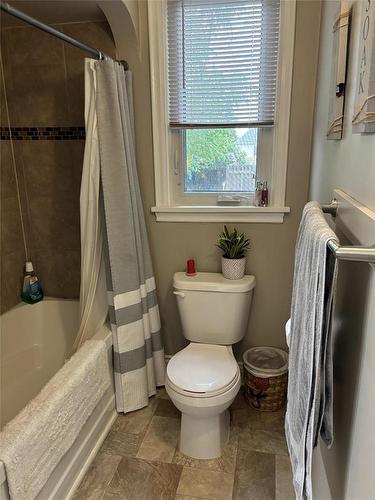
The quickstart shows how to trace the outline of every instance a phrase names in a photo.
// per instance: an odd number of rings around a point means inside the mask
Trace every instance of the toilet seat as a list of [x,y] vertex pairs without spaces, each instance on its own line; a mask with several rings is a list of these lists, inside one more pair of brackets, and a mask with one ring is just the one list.
[[240,373],[238,369],[238,375],[228,384],[222,388],[216,391],[204,392],[193,392],[182,389],[171,382],[171,381],[167,375],[166,380],[166,385],[176,393],[180,395],[185,397],[197,399],[204,398],[213,398],[217,396],[220,396],[230,391],[237,383],[240,377]]
[[240,374],[238,365],[233,355],[231,346],[214,345],[208,344],[192,343],[171,358],[167,366],[167,381],[169,386],[176,392],[182,395],[198,398],[216,396],[224,393],[230,390],[238,381]]

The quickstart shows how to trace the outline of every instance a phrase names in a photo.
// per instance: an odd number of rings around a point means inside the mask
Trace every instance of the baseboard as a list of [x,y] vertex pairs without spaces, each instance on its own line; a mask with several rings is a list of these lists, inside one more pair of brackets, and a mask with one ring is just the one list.
[[[237,361],[238,366],[239,366],[241,377],[241,385],[244,385],[243,368],[243,362],[241,361]],[[170,355],[166,354],[165,357],[165,364],[167,365],[169,361],[173,356],[174,355]]]

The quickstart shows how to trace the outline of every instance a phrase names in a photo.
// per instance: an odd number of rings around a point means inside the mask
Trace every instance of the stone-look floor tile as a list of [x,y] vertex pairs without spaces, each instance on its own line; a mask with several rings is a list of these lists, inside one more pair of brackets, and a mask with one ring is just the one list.
[[123,456],[135,456],[139,449],[142,439],[140,435],[125,432],[120,429],[114,429],[112,428],[104,442],[101,448],[101,452],[108,454]]
[[264,453],[268,453],[288,456],[287,446],[283,431],[282,433],[271,430],[258,430],[250,428],[240,429],[239,434],[239,448],[247,450],[252,450]]
[[163,462],[172,462],[173,457],[177,446],[180,428],[180,421],[175,418],[162,417],[158,416],[154,416],[152,419],[137,455],[138,458],[142,458],[148,460],[155,460]]
[[173,459],[173,463],[175,463],[194,468],[211,470],[234,474],[235,469],[238,443],[238,434],[235,429],[232,429],[229,440],[224,449],[221,457],[214,459],[204,460],[191,458],[183,454],[177,449]]
[[175,500],[202,500],[202,498],[200,497],[195,497],[187,495],[182,495],[178,494],[175,496]]
[[169,396],[166,391],[165,387],[161,387],[157,389],[157,391],[156,398],[161,399],[166,399],[170,400]]
[[295,498],[295,496],[292,479],[292,471],[289,457],[280,456],[276,456],[276,470],[275,474],[276,486],[276,500],[291,500]]
[[122,415],[119,415],[114,424],[113,427],[114,430],[120,430],[128,433],[137,434],[144,434],[154,414],[158,401],[155,397],[151,397],[149,401],[149,405],[142,409]]
[[238,429],[239,437],[239,447],[248,450],[252,450],[267,453],[271,453],[283,455],[287,455],[287,447],[285,438],[284,423],[285,415],[283,411],[279,412],[260,412],[249,408],[245,409],[240,409],[232,411],[232,425]]
[[155,413],[155,416],[159,416],[175,418],[181,418],[181,413],[170,400],[164,399],[159,399]]
[[204,470],[188,467],[184,467],[178,487],[177,494],[190,496],[212,500],[230,500],[232,496],[234,478],[233,474],[208,470]]
[[249,426],[261,430],[275,430],[279,431],[284,429],[285,415],[285,411],[283,410],[275,412],[264,412],[256,410],[247,405],[243,408],[236,408],[232,409],[232,420],[233,424],[241,428]]
[[143,460],[129,457],[124,457],[121,461],[113,478],[106,490],[104,495],[103,500],[117,499],[126,500],[174,500],[177,488],[181,475],[182,467],[174,464],[169,464]]
[[246,409],[248,408],[248,404],[246,401],[244,394],[244,389],[242,386],[235,399],[231,405],[230,410]]
[[83,479],[83,480],[73,498],[73,500],[96,500],[101,499],[104,494],[106,488],[111,481],[121,460],[121,456],[109,455],[103,453],[99,453],[94,460]]
[[273,455],[239,449],[238,451],[236,469],[233,493],[233,500],[275,500],[275,456]]

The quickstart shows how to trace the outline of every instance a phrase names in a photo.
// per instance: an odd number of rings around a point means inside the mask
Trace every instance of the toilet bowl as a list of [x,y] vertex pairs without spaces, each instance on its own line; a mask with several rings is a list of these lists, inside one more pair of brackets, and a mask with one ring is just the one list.
[[183,454],[200,459],[218,458],[229,436],[229,413],[226,411],[234,399],[239,390],[241,382],[240,372],[231,347],[191,343],[174,357],[167,366],[166,389],[173,403],[182,412],[181,430],[179,448]]
[[177,272],[174,277],[174,292],[176,296],[182,324],[184,336],[191,341],[189,345],[172,357],[168,364],[165,384],[167,392],[174,404],[182,412],[179,449],[183,454],[199,459],[210,459],[219,457],[229,436],[229,414],[228,409],[240,389],[241,379],[238,365],[233,354],[232,345],[242,339],[246,329],[255,280],[254,276],[246,276],[240,280],[229,280],[216,273],[200,273],[192,278]]

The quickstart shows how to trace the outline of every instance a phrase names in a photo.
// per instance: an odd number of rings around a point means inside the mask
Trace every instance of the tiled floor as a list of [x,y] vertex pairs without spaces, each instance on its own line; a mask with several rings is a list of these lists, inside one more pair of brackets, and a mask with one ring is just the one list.
[[291,475],[284,434],[284,412],[268,413],[257,412],[249,407],[240,392],[231,407],[231,436],[221,458],[212,460],[196,460],[185,456],[177,450],[180,420],[180,414],[171,402],[164,389],[157,392],[157,396],[152,398],[148,407],[133,413],[119,416],[98,454],[83,480],[73,500],[108,500],[112,499],[131,500],[190,500],[199,499],[222,500],[293,500],[294,496],[291,481]]

